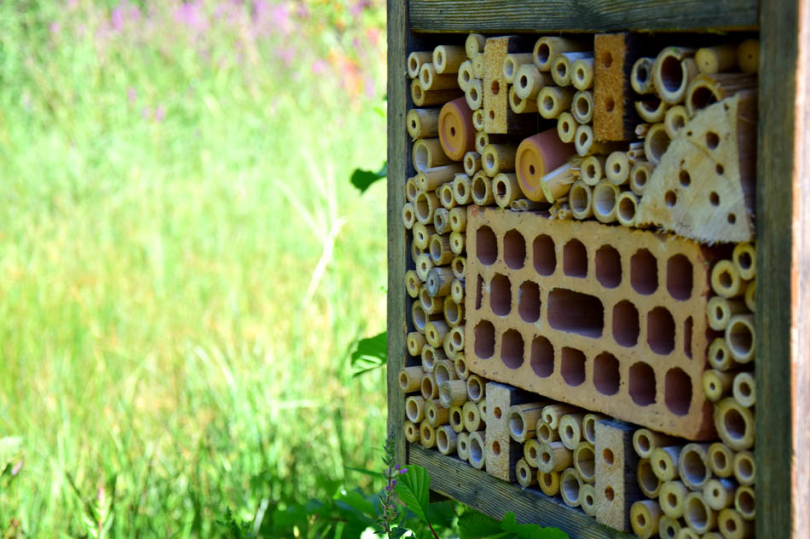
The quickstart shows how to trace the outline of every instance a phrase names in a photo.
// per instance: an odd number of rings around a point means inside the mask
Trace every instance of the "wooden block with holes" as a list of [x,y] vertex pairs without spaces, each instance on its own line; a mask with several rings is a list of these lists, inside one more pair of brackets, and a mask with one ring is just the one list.
[[640,56],[640,49],[637,36],[627,33],[596,35],[594,41],[594,115],[593,128],[594,136],[597,141],[622,141],[635,139],[635,126],[640,122],[634,106],[634,100],[630,83],[630,75],[634,63]]
[[630,508],[633,503],[643,498],[637,483],[636,473],[639,459],[633,448],[632,442],[634,427],[624,422],[607,420],[599,420],[595,426],[595,463],[596,517],[597,521],[620,531],[630,531]]
[[484,131],[489,134],[529,133],[536,128],[537,120],[532,114],[516,114],[511,110],[508,100],[508,86],[503,74],[503,61],[508,53],[517,52],[524,43],[524,39],[517,36],[506,36],[487,39],[484,52],[485,72],[483,83],[484,89],[483,101],[484,115]]
[[486,470],[489,474],[509,482],[516,482],[515,465],[522,456],[522,445],[511,440],[508,416],[509,408],[513,405],[522,403],[526,400],[517,389],[500,383],[491,382],[486,385],[486,439],[485,443],[486,465]]

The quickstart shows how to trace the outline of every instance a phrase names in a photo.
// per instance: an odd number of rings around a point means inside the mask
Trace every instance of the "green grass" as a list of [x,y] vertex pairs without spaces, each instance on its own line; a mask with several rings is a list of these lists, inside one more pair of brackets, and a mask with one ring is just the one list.
[[[370,101],[341,90],[333,72],[315,76],[308,65],[318,53],[353,53],[340,43],[350,34],[311,33],[297,38],[303,65],[298,74],[271,56],[279,41],[238,49],[227,32],[211,28],[205,38],[212,47],[204,54],[172,32],[170,16],[157,29],[125,31],[101,45],[89,28],[100,28],[108,13],[99,6],[56,9],[65,2],[0,3],[0,329],[0,436],[22,436],[24,466],[18,476],[0,481],[0,529],[14,526],[28,537],[81,537],[87,533],[81,503],[69,480],[87,500],[114,496],[112,537],[214,537],[225,531],[214,523],[231,507],[239,519],[265,519],[286,504],[331,494],[369,479],[347,467],[376,467],[384,435],[385,398],[383,372],[352,380],[346,353],[356,338],[384,330],[386,261],[384,185],[359,196],[347,182],[354,166],[378,167],[385,154],[385,120],[379,113],[384,65],[371,70],[378,97]],[[382,59],[382,52],[369,47],[370,65]],[[235,49],[256,60],[232,61]]]

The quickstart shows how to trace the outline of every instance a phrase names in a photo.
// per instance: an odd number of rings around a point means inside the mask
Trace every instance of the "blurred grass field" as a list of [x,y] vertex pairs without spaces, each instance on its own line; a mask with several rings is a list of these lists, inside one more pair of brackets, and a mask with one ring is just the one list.
[[32,0],[0,3],[0,381],[0,437],[20,436],[23,444],[14,476],[0,478],[0,527],[7,537],[86,537],[83,501],[110,508],[110,537],[218,537],[226,532],[214,522],[231,508],[239,519],[260,522],[290,503],[332,496],[336,491],[371,481],[351,468],[376,468],[385,431],[384,374],[378,371],[353,380],[346,354],[356,339],[385,329],[385,186],[378,184],[361,197],[347,181],[354,167],[378,168],[385,156],[384,79],[384,12],[380,2],[315,0],[275,3],[255,0],[131,1]]

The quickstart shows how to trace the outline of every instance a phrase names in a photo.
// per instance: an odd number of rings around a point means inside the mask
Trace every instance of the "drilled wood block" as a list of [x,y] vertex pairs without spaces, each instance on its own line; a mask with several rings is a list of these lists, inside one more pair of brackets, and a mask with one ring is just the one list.
[[595,107],[594,118],[594,136],[597,141],[621,141],[635,139],[634,128],[640,122],[635,110],[632,89],[630,85],[630,75],[634,63],[640,56],[635,36],[628,33],[596,35],[594,41],[594,103]]
[[527,114],[515,114],[511,109],[508,102],[508,86],[503,73],[503,61],[508,53],[518,52],[525,44],[525,39],[517,36],[505,36],[487,39],[484,51],[484,59],[485,67],[483,83],[484,131],[489,134],[528,133],[536,129],[537,120],[535,115]]
[[713,438],[712,405],[704,396],[701,382],[711,335],[705,317],[713,252],[690,240],[622,227],[609,227],[593,221],[551,220],[545,214],[470,207],[467,216],[467,280],[470,297],[466,305],[466,362],[471,372],[562,401],[694,441]]
[[633,448],[632,440],[634,429],[631,425],[619,421],[601,420],[595,423],[595,462],[596,518],[598,522],[620,531],[630,531],[631,527],[629,519],[630,509],[633,503],[643,498],[637,482],[636,473],[639,458]]
[[488,382],[486,388],[486,438],[485,442],[486,470],[489,474],[509,482],[516,482],[515,465],[522,456],[522,444],[511,441],[509,426],[509,409],[513,405],[522,403],[525,399],[516,388],[493,382]]

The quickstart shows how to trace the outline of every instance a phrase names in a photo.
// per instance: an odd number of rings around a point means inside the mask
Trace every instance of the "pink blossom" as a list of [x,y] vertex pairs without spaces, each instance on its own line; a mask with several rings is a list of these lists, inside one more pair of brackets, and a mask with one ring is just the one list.
[[317,75],[322,73],[326,70],[327,64],[323,60],[317,59],[312,65],[312,72]]
[[208,20],[203,10],[203,4],[201,0],[195,0],[191,2],[181,4],[174,13],[174,17],[176,21],[183,24],[200,33],[207,31],[210,25]]
[[158,105],[155,111],[155,115],[154,117],[155,121],[160,122],[161,122],[165,119],[166,111],[164,107],[162,105]]
[[274,25],[284,34],[289,34],[293,29],[293,23],[291,19],[289,5],[287,4],[277,4],[272,7],[270,11],[270,18]]
[[137,100],[137,91],[134,87],[129,87],[127,90],[127,98],[129,103],[132,104]]

